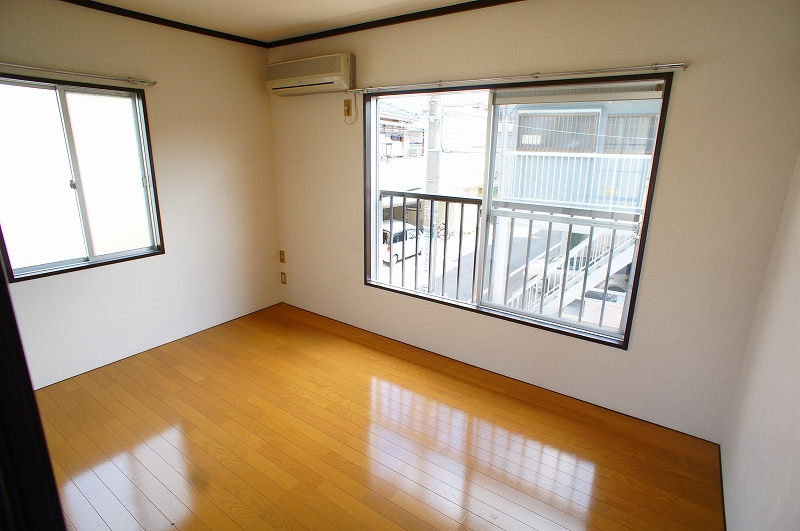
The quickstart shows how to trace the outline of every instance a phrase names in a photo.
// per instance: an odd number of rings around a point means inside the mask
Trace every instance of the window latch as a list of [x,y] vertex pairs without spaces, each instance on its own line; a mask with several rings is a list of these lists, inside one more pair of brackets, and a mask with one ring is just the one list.
[[73,189],[76,189],[76,182],[74,180],[70,180],[69,186]]

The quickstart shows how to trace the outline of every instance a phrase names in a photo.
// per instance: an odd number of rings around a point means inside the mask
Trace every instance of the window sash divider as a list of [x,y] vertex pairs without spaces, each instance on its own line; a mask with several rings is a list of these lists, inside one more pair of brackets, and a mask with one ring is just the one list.
[[[474,298],[475,306],[481,306],[483,295],[484,272],[485,262],[484,258],[488,244],[488,237],[489,209],[487,205],[488,198],[492,195],[492,176],[494,172],[495,162],[494,157],[486,156],[484,167],[483,197],[480,207],[480,221],[477,229],[482,231],[481,237],[477,238],[476,252],[474,257],[478,267],[473,269],[476,276]],[[498,123],[497,108],[493,102],[494,98],[490,97],[488,102],[487,115],[488,121],[486,129],[486,141],[485,145],[488,153],[494,152],[496,145]]]
[[57,86],[56,90],[58,95],[59,106],[67,147],[73,181],[75,184],[75,192],[79,210],[85,245],[88,261],[92,261],[95,256],[94,248],[91,237],[89,223],[78,162],[77,155],[67,101],[65,89],[61,86]]
[[150,222],[151,232],[151,242],[154,247],[158,247],[161,243],[160,236],[160,231],[155,228],[160,226],[158,222],[156,209],[157,201],[155,196],[154,181],[149,147],[146,136],[146,122],[144,114],[144,102],[142,98],[139,94],[135,94],[135,111],[138,125],[139,159],[141,165],[143,192],[145,195],[145,204]]

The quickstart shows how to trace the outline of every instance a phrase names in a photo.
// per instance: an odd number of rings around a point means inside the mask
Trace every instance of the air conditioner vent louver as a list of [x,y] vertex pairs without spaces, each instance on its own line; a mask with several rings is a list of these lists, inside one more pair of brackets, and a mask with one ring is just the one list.
[[294,61],[274,64],[267,67],[268,80],[276,80],[294,77],[299,77],[313,75],[329,74],[332,72],[338,72],[341,66],[341,60],[339,55],[333,55],[319,57],[298,61]]
[[355,57],[348,53],[343,53],[272,64],[267,66],[267,86],[271,92],[283,95],[292,95],[349,90],[355,86],[355,70],[354,65]]

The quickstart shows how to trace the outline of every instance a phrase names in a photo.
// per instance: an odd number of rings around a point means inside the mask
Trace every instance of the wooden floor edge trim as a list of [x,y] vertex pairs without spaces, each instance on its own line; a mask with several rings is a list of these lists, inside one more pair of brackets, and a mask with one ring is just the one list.
[[[369,347],[375,348],[374,346],[357,339],[358,335],[367,335],[372,336],[382,343],[387,343],[400,346],[410,351],[428,356],[436,357],[442,359],[442,365],[452,359],[439,354],[396,339],[373,332],[321,314],[316,313],[306,309],[283,302],[264,308],[264,310],[268,310],[273,309],[280,310],[280,307],[285,307],[291,312],[299,312],[316,320],[324,320],[329,322],[333,326],[331,330],[326,329],[319,326],[308,324],[320,330],[322,330]],[[414,360],[410,358],[403,358],[412,361]]]
[[[501,378],[509,380],[518,388],[525,386],[558,396],[574,403],[570,405],[561,407],[569,408],[577,414],[587,415],[587,411],[581,411],[576,408],[570,407],[574,404],[579,404],[585,407],[594,408],[640,423],[645,423],[647,428],[654,430],[667,430],[677,437],[689,437],[699,444],[719,447],[719,444],[697,436],[644,419],[578,398],[538,385],[530,383],[453,359],[449,359],[446,365],[451,364],[457,364],[465,367],[469,370],[479,370],[488,373],[496,379]],[[536,397],[522,397],[514,393],[503,391],[503,387],[483,385],[481,383],[464,380],[489,390],[529,403],[535,401]],[[641,429],[643,426],[625,426],[613,418],[611,424],[624,429]],[[460,377],[456,374],[449,373],[456,378]],[[553,401],[547,402],[556,405]],[[715,466],[718,463],[709,463]],[[715,457],[718,452],[714,451]],[[647,440],[641,439],[644,443]]]
[[[367,333],[416,351],[420,351],[432,356],[436,356],[444,359],[443,367],[451,363],[461,364],[473,370],[485,372],[521,385],[528,386],[560,396],[570,401],[574,401],[583,405],[601,409],[627,418],[635,421],[645,423],[655,428],[665,429],[679,435],[689,437],[703,443],[707,443],[716,447],[719,461],[719,443],[641,418],[581,399],[538,385],[533,384],[486,369],[479,367],[394,339],[303,308],[284,302],[280,302],[258,311],[274,309],[279,310],[282,306],[294,311],[302,312],[315,319],[328,321],[335,326],[324,328],[305,321],[301,321],[308,325],[321,330],[372,348],[377,347],[359,340],[358,333]],[[514,399],[530,403],[530,401],[497,388],[479,384],[461,379],[470,385],[476,385]],[[347,329],[352,329],[359,332],[355,334]],[[416,363],[413,359],[403,358],[408,360]],[[386,353],[394,355],[391,351]]]

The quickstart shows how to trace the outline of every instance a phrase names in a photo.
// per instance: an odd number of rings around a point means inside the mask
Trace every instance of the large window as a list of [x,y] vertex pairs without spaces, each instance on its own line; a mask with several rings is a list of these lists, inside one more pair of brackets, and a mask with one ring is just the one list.
[[143,91],[62,84],[0,77],[0,223],[3,257],[10,282],[163,252],[145,116]]
[[413,93],[381,93],[365,95],[367,154],[366,280],[368,284],[621,347],[627,347],[647,219],[671,74],[610,79]]

